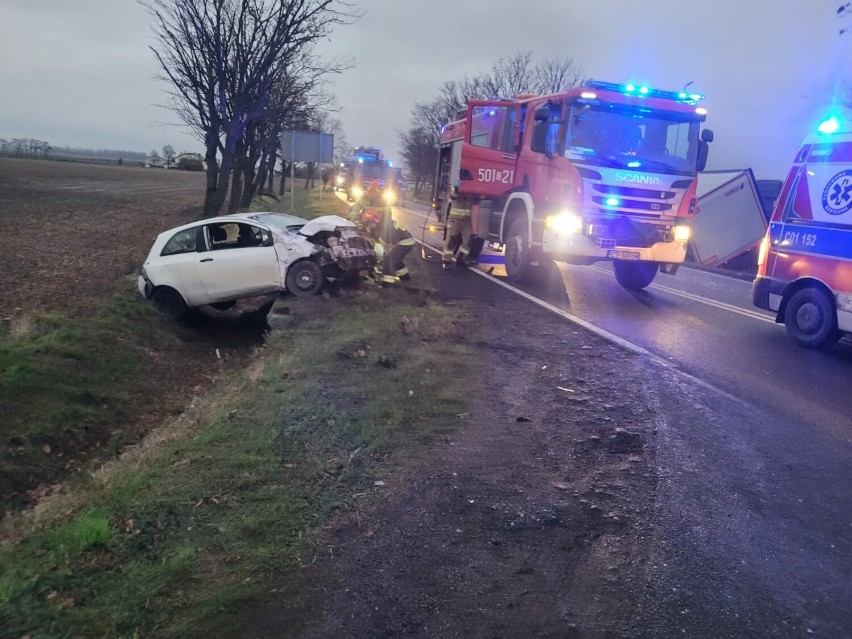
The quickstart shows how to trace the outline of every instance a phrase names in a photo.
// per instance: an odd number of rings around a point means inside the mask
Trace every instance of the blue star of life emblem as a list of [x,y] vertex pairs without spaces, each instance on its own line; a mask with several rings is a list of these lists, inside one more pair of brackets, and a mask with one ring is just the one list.
[[838,173],[831,178],[824,189],[822,196],[822,206],[827,213],[834,216],[844,214],[852,208],[852,170],[845,170]]

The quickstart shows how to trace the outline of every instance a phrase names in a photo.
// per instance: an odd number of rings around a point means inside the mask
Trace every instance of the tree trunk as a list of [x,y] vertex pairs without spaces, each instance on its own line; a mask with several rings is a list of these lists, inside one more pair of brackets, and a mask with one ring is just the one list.
[[211,207],[213,212],[210,216],[218,215],[221,210],[226,198],[228,191],[228,181],[234,166],[234,159],[233,155],[226,152],[223,155],[218,174],[218,183],[220,187],[215,190],[211,199]]
[[241,197],[239,203],[240,207],[246,208],[250,207],[252,199],[257,193],[256,182],[255,180],[256,176],[253,162],[251,158],[242,171],[242,180]]
[[240,203],[240,198],[242,194],[243,180],[244,171],[246,160],[241,154],[237,157],[232,175],[232,179],[228,209],[229,214],[235,214]]
[[216,197],[219,181],[218,183],[217,141],[213,135],[208,134],[207,138],[205,158],[207,166],[206,171],[206,189],[203,210],[203,217],[207,218],[217,216],[221,204],[216,207]]

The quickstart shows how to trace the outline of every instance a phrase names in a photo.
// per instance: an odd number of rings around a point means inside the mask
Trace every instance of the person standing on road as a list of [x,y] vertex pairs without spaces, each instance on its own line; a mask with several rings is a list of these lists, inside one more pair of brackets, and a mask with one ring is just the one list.
[[473,234],[472,218],[475,206],[470,196],[459,193],[460,181],[457,180],[449,193],[450,206],[447,218],[444,242],[442,253],[442,266],[445,270],[451,268],[455,264],[462,266],[469,266],[473,263],[469,256],[471,238]]

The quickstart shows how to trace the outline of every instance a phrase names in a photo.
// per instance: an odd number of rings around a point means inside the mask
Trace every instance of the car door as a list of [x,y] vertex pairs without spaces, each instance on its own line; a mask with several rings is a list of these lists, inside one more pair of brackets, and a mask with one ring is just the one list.
[[279,291],[283,289],[283,280],[271,234],[268,229],[260,225],[231,221],[206,224],[204,228],[204,234],[207,250],[199,256],[199,273],[210,302],[222,301]]
[[190,307],[207,303],[207,293],[199,274],[199,261],[203,255],[204,246],[201,234],[201,225],[176,231],[165,243],[161,252],[145,264],[147,274],[154,286],[170,286],[178,291]]

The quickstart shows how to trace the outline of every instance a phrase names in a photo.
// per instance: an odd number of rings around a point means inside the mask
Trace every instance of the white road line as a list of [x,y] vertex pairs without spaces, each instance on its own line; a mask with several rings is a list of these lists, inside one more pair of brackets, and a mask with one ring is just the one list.
[[[758,312],[708,298],[695,294],[686,292],[659,284],[651,284],[650,288],[656,289],[687,299],[708,305],[723,310],[772,324],[776,323],[772,317]],[[612,275],[611,271],[592,265],[588,267],[599,272]],[[413,214],[425,218],[427,215],[405,207],[400,207]],[[719,277],[725,277],[722,275],[714,274],[710,273]],[[502,284],[501,280],[494,280]]]
[[[715,307],[715,308],[735,313],[743,316],[773,324],[776,323],[772,317],[753,311],[729,304],[677,289],[654,283],[649,286],[649,288],[656,289],[687,299]],[[612,275],[611,271],[592,265],[590,268],[599,272]]]
[[[550,304],[478,269],[468,269],[468,271],[476,274],[571,322],[608,341],[628,351],[646,358],[652,363],[668,370],[700,386],[724,396],[729,400],[744,406],[749,405],[746,401],[722,389],[683,370],[676,365],[638,345],[624,339],[584,320],[575,315]],[[416,240],[426,248],[438,253],[438,249],[429,245]]]
[[[468,269],[469,271],[487,279],[500,286],[580,326],[589,331],[634,353],[657,360],[660,365],[669,366],[668,362],[662,358],[639,346],[588,322],[571,313],[567,312],[513,286],[478,269]],[[438,253],[438,249],[427,244],[421,243],[428,249]]]

